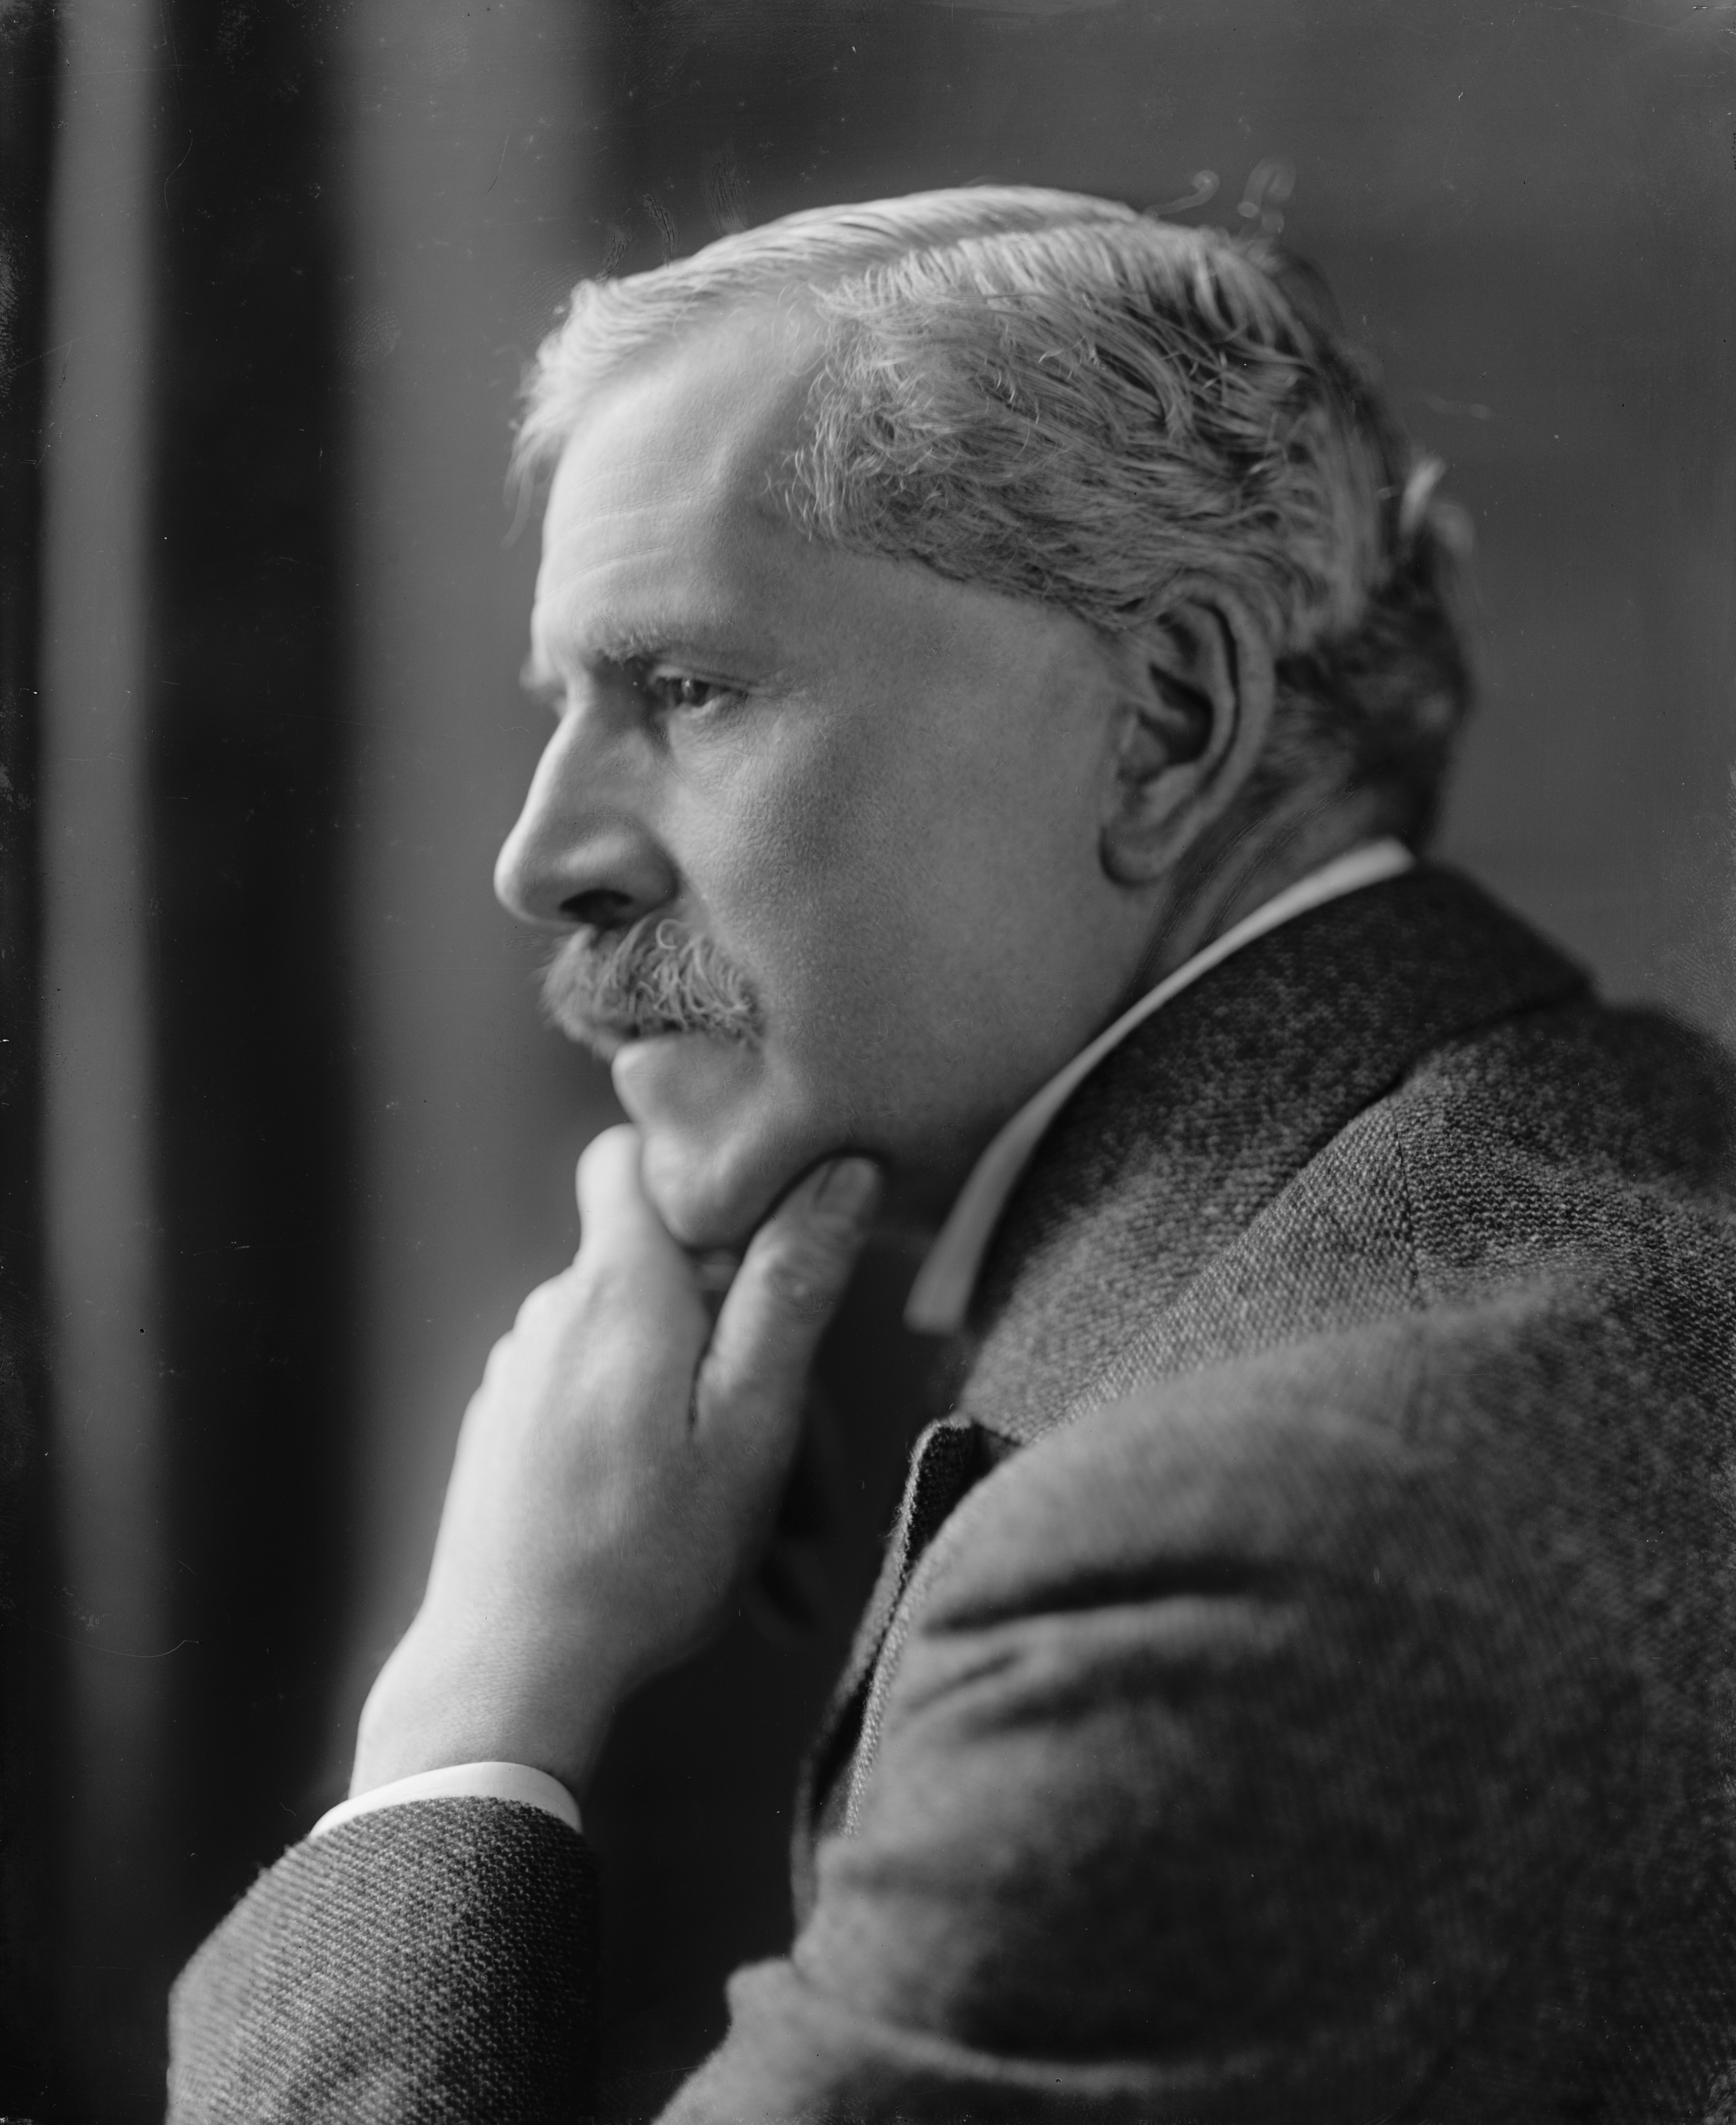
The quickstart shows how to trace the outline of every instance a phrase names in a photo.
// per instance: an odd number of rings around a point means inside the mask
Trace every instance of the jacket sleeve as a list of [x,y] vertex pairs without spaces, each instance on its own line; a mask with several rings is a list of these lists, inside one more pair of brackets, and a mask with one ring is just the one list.
[[497,2119],[531,2125],[579,2115],[587,2073],[594,1967],[594,1857],[582,1837],[547,1812],[515,1802],[460,1798],[413,1802],[366,1816],[290,1849],[207,1940],[177,1981],[172,2001],[169,2125],[233,2125],[240,2119],[406,2125],[432,2119]]
[[[1561,1540],[1512,1462],[1425,1441],[1403,1423],[1410,1369],[1400,1340],[1356,1361],[1224,1369],[1095,1417],[1017,1455],[967,1498],[920,1567],[892,1682],[868,1718],[872,1758],[847,1830],[821,1847],[815,1905],[790,1955],[734,1980],[730,2034],[674,2101],[667,2125],[971,2124],[1222,2125],[1436,2117],[1517,2117],[1513,2088],[1441,2090],[1458,2040],[1501,1991],[1509,1963],[1559,1925],[1577,1861],[1611,1843],[1633,1754],[1633,1708],[1604,1657],[1587,1529]],[[1504,2075],[1501,2045],[1465,2047]]]

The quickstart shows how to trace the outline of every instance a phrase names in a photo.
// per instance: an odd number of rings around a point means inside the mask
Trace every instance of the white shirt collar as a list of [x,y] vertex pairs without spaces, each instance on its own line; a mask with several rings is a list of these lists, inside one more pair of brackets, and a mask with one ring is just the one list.
[[961,1327],[990,1239],[1012,1190],[1045,1133],[1078,1086],[1100,1062],[1160,1007],[1245,945],[1313,907],[1407,872],[1415,861],[1409,850],[1394,839],[1383,838],[1347,852],[1296,881],[1219,935],[1157,984],[1068,1062],[1006,1124],[981,1154],[923,1262],[906,1301],[905,1325],[921,1332],[951,1335]]

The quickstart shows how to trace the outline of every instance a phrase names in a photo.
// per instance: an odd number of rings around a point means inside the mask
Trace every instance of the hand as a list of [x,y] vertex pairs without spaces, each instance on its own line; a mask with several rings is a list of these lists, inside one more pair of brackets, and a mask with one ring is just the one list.
[[641,1191],[638,1133],[620,1126],[595,1139],[578,1168],[583,1242],[571,1268],[530,1295],[509,1334],[494,1349],[463,1422],[422,1607],[371,1690],[362,1716],[351,1793],[444,1764],[501,1759],[534,1765],[578,1788],[594,1760],[620,1700],[639,1684],[692,1650],[719,1625],[768,1535],[799,1440],[804,1386],[817,1343],[853,1270],[880,1186],[872,1166],[851,1157],[819,1168],[800,1182],[756,1232],[713,1325],[691,1262],[670,1237]]

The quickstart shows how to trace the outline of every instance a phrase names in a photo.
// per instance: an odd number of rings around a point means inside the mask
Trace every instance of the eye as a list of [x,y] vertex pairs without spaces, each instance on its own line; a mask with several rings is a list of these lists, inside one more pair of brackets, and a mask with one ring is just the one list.
[[724,684],[682,671],[646,671],[640,678],[641,689],[655,708],[663,712],[695,711],[718,706],[739,697],[736,690]]

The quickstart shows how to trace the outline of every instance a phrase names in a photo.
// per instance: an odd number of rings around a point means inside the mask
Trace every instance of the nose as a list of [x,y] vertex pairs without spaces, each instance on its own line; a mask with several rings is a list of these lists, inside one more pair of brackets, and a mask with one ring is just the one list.
[[538,763],[522,811],[501,850],[493,876],[497,898],[515,916],[540,927],[624,926],[673,901],[678,888],[675,867],[642,817],[630,779],[610,757],[611,747],[585,711],[565,714]]

